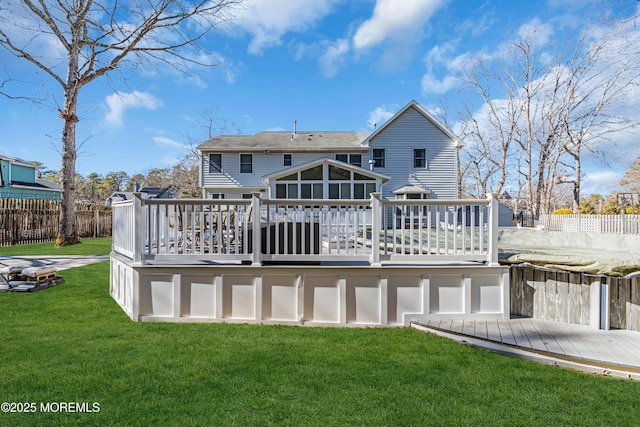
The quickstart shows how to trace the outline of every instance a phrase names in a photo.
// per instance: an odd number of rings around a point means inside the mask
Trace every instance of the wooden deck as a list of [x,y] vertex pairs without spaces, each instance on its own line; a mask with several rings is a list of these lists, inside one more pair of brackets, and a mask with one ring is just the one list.
[[490,344],[498,344],[509,348],[522,350],[544,356],[562,360],[571,363],[590,366],[605,372],[616,371],[629,378],[640,379],[640,333],[626,330],[599,330],[588,326],[529,318],[516,318],[518,319],[476,320],[427,320],[414,322],[420,326],[438,332],[454,335],[460,338],[469,338],[468,342],[483,347],[485,342],[488,348],[497,349]]

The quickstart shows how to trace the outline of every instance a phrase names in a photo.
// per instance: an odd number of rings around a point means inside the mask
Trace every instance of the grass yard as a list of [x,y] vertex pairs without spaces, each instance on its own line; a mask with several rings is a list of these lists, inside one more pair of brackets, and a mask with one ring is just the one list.
[[[62,272],[67,283],[36,293],[0,293],[0,361],[0,402],[36,403],[36,413],[0,413],[0,425],[219,426],[299,426],[546,425],[636,425],[640,415],[640,383],[574,372],[497,355],[408,328],[317,328],[224,324],[132,323],[108,294],[109,264],[105,262]],[[40,404],[50,402],[98,402],[99,413],[41,413]]]
[[57,248],[55,246],[55,242],[50,242],[0,247],[0,256],[7,255],[11,255],[15,256],[20,255],[109,255],[111,251],[111,245],[112,241],[111,237],[103,237],[101,238],[85,238],[81,239],[81,244]]

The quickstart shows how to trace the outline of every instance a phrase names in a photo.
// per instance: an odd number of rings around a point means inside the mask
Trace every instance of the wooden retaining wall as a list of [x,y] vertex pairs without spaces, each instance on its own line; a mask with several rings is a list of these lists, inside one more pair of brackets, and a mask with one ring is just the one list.
[[[55,240],[59,229],[60,201],[37,199],[0,199],[0,246],[5,246],[28,243],[35,243]],[[80,237],[102,237],[111,235],[111,208],[107,206],[83,204],[76,204],[76,226]]]
[[618,329],[625,329],[629,330],[640,331],[640,277],[626,278],[611,277],[606,279],[609,286],[609,308],[610,316],[609,316],[611,328]]
[[[640,277],[622,278],[554,270],[528,265],[513,265],[510,270],[510,311],[512,317],[528,317],[570,323],[588,325],[597,328],[623,329],[640,331]],[[600,314],[604,312],[604,319]]]

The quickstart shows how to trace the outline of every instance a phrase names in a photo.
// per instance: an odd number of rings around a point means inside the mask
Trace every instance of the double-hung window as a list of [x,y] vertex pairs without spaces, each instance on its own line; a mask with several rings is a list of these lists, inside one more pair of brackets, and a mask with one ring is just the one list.
[[292,166],[293,163],[292,158],[292,154],[291,154],[285,153],[287,154],[283,154],[283,166]]
[[240,173],[252,173],[252,154],[240,154]]
[[384,168],[385,166],[385,149],[373,149],[372,152],[372,159],[374,162],[374,167],[379,168]]
[[413,167],[416,168],[426,168],[426,149],[414,149],[413,152]]
[[361,167],[362,167],[362,155],[360,154],[336,154],[335,157],[336,160],[356,166]]
[[209,155],[209,173],[218,173],[222,172],[222,154],[218,153],[212,153],[210,154]]

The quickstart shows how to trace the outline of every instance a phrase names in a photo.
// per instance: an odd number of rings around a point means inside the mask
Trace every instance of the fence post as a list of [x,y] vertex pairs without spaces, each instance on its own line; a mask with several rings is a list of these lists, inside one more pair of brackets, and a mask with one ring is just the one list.
[[381,202],[381,192],[374,192],[370,194],[370,200],[372,212],[372,225],[371,232],[372,250],[370,258],[370,262],[372,266],[380,266],[380,231],[383,225],[381,223],[381,214],[380,210]]
[[253,266],[261,266],[261,234],[260,211],[261,207],[260,200],[260,191],[256,192],[252,192],[251,207],[251,216],[250,220],[252,224],[252,253],[251,257]]
[[489,202],[489,215],[488,238],[489,251],[488,258],[488,266],[495,267],[499,266],[498,257],[498,193],[487,193],[486,195]]
[[142,253],[144,245],[144,230],[143,211],[141,193],[133,193],[133,228],[134,226],[133,235],[134,240],[133,245],[133,260],[136,264],[142,261]]
[[97,208],[95,208],[94,211],[94,233],[93,237],[95,238],[99,237],[99,213]]

